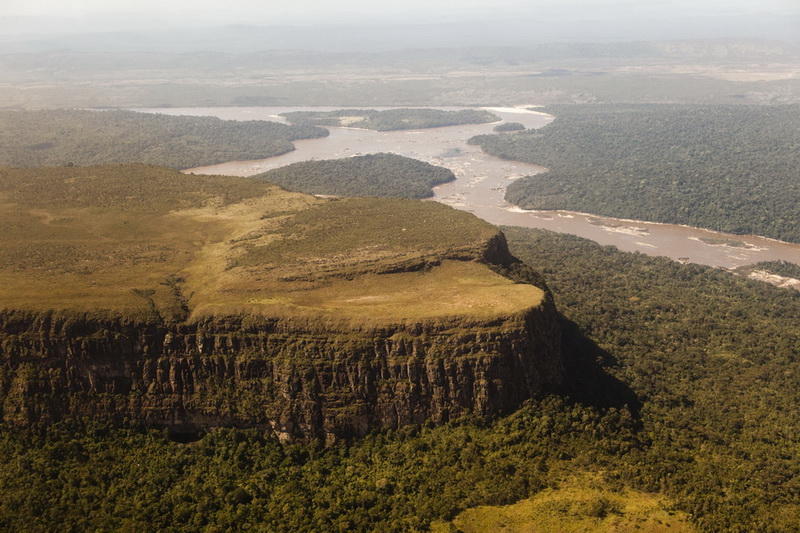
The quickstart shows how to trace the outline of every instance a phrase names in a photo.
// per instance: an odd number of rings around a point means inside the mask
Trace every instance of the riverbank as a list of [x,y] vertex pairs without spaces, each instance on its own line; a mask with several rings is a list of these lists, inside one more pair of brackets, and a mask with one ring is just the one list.
[[[539,228],[582,236],[604,245],[612,245],[624,251],[638,252],[653,256],[665,256],[681,262],[696,263],[730,270],[757,262],[782,260],[800,264],[800,245],[761,237],[725,234],[703,229],[677,225],[619,219],[582,213],[561,211],[525,211],[504,201],[505,189],[514,179],[543,172],[545,168],[535,165],[503,160],[483,153],[479,147],[467,145],[466,140],[475,135],[491,133],[496,123],[393,132],[332,128],[329,138],[295,141],[295,150],[282,156],[256,161],[239,161],[185,170],[192,173],[249,176],[292,163],[314,159],[333,159],[368,153],[391,152],[446,167],[455,173],[456,181],[435,188],[435,199],[456,208],[466,210],[494,224]],[[275,108],[186,108],[139,110],[180,115],[211,115],[234,120],[279,120],[278,114],[291,109],[308,109],[323,110],[329,108]],[[540,128],[552,121],[555,117],[533,110],[518,108],[489,108],[505,121],[522,123],[528,129]],[[739,246],[719,245],[718,241],[743,243]]]

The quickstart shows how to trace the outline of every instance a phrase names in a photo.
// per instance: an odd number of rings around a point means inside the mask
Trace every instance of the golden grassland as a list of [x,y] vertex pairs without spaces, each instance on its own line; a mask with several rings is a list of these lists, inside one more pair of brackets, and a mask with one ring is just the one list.
[[252,314],[258,312],[272,316],[305,316],[319,314],[335,317],[345,315],[363,322],[379,318],[402,322],[426,318],[441,318],[466,315],[477,318],[490,318],[494,316],[507,316],[538,304],[542,298],[541,289],[528,285],[519,285],[491,271],[482,264],[460,261],[443,261],[441,265],[426,271],[385,274],[365,274],[351,280],[346,279],[325,283],[313,290],[303,289],[276,291],[260,291],[245,299],[241,297],[243,291],[228,292],[229,298],[219,298],[216,302],[202,305],[196,314],[226,314],[234,310],[238,313]]
[[169,169],[142,165],[118,165],[97,167],[0,168],[0,309],[121,314],[127,316],[157,315],[170,320],[242,313],[273,316],[327,316],[380,322],[462,315],[479,317],[506,316],[539,304],[544,294],[537,288],[513,283],[479,262],[489,240],[497,235],[497,229],[469,214],[434,203],[377,198],[326,200],[286,191],[272,184],[241,178],[185,175]]
[[437,522],[431,530],[435,532],[459,531],[465,533],[496,531],[511,533],[608,533],[613,532],[670,533],[694,533],[698,530],[692,525],[687,514],[670,509],[670,504],[662,495],[647,493],[626,488],[611,488],[598,473],[583,473],[570,476],[555,487],[540,492],[531,498],[506,506],[483,506],[465,510],[450,523]]

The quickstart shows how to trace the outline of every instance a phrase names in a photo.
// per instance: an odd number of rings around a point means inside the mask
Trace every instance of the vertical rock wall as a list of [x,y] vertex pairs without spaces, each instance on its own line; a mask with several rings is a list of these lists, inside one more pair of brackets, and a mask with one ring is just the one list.
[[328,443],[363,435],[376,428],[392,428],[431,420],[440,423],[469,412],[485,416],[510,411],[527,398],[558,387],[564,378],[557,316],[552,304],[546,302],[522,313],[485,323],[457,319],[362,330],[351,325],[305,321],[227,317],[171,326],[155,322],[8,312],[0,315],[0,415],[6,423],[26,425],[77,416],[95,417],[115,423],[139,422],[180,431],[194,431],[216,426],[260,427],[273,430],[284,440],[319,438]]

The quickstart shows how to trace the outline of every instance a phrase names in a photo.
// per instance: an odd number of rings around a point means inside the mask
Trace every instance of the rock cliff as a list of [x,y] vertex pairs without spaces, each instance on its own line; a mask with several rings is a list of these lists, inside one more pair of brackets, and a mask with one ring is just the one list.
[[485,415],[507,412],[528,398],[558,386],[563,377],[559,348],[559,328],[554,310],[548,302],[516,315],[485,322],[452,319],[361,330],[331,324],[286,320],[243,320],[239,317],[224,317],[171,326],[156,322],[138,322],[51,314],[5,313],[0,315],[2,419],[8,423],[24,425],[72,417],[95,417],[116,423],[137,422],[189,432],[216,426],[260,427],[273,429],[284,440],[319,438],[329,443],[360,435],[378,427],[392,428],[431,420],[438,423],[469,412]]

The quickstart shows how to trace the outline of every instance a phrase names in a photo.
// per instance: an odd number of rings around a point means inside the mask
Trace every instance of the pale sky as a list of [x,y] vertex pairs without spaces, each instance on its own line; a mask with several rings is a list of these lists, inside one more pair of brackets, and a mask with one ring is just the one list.
[[282,0],[278,1],[238,0],[223,1],[215,0],[2,0],[0,16],[84,17],[111,14],[148,14],[152,17],[185,15],[199,18],[212,17],[222,21],[293,19],[299,21],[303,19],[329,20],[359,14],[365,18],[404,15],[410,18],[423,18],[432,14],[444,17],[459,18],[477,13],[531,13],[539,9],[565,11],[573,9],[593,14],[636,13],[714,13],[741,13],[765,11],[799,12],[800,1],[796,0],[535,0],[339,0],[332,1],[312,0]]

